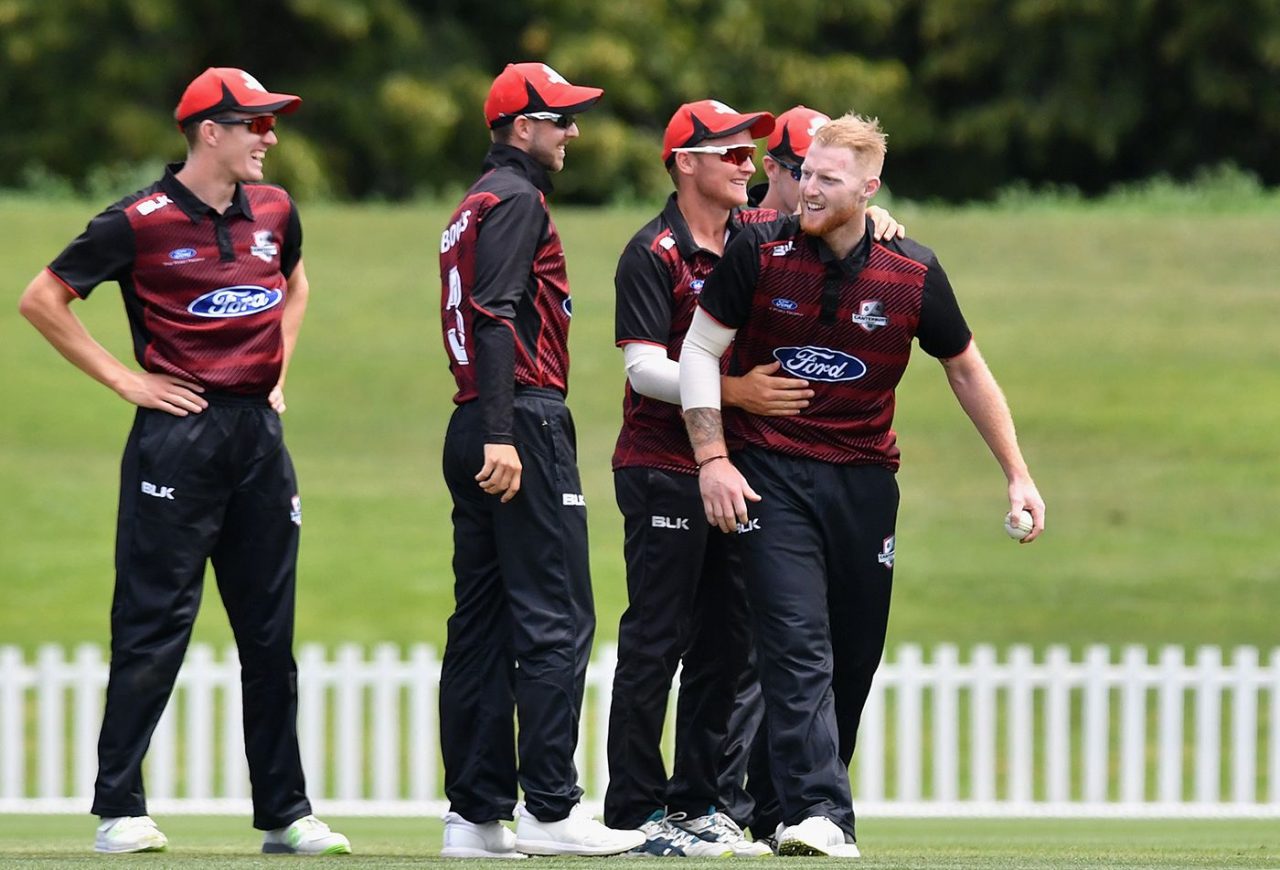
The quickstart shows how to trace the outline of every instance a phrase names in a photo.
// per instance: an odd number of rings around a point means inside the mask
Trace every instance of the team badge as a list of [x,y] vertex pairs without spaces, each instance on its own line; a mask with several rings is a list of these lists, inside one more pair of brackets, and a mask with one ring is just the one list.
[[896,543],[896,536],[892,535],[883,540],[881,552],[877,556],[878,562],[891,570],[894,566]]
[[296,494],[291,497],[291,502],[290,519],[295,525],[300,527],[302,523],[302,510],[300,496]]
[[250,253],[265,262],[269,262],[278,255],[278,246],[272,241],[273,233],[269,230],[253,232],[253,244],[250,248]]
[[884,303],[879,300],[864,300],[859,303],[858,309],[852,316],[852,321],[866,331],[871,332],[888,325],[889,319],[884,314]]

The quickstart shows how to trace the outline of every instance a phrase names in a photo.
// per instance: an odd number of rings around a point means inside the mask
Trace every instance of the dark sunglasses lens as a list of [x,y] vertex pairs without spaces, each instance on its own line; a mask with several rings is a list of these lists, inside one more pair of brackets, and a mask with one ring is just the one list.
[[554,122],[555,126],[560,129],[567,129],[575,123],[575,116],[566,114],[564,115],[560,115]]
[[731,164],[738,165],[748,161],[753,158],[755,150],[755,146],[752,145],[730,148],[720,158],[723,162]]
[[249,119],[246,125],[253,134],[261,136],[273,130],[276,120],[275,116],[271,115],[260,116]]

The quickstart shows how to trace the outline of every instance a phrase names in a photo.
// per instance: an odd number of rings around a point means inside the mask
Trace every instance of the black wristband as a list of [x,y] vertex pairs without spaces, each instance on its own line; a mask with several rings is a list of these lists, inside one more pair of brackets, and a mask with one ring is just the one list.
[[729,459],[728,454],[721,454],[712,456],[696,463],[696,466],[699,471],[706,465],[714,461],[721,459]]

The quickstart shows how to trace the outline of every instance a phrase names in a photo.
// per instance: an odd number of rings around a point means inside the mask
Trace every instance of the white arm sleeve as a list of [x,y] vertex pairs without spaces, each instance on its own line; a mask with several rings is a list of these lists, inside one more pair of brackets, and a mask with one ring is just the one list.
[[699,307],[695,312],[692,322],[683,344],[679,366],[680,376],[680,394],[684,410],[695,408],[721,408],[720,360],[736,334],[737,330],[721,325]]
[[632,341],[623,346],[625,365],[628,379],[633,390],[645,396],[669,403],[678,405],[680,401],[679,378],[679,364],[668,357],[666,348],[651,344]]

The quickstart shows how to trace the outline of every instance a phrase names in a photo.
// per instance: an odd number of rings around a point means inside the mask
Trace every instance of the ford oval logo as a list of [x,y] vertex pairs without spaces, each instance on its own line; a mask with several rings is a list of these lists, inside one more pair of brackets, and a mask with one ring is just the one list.
[[274,307],[283,299],[283,293],[277,289],[270,289],[255,285],[236,285],[218,289],[202,295],[190,303],[187,310],[194,315],[207,318],[227,318],[248,316]]
[[802,347],[781,347],[774,350],[772,355],[780,362],[783,369],[794,376],[812,381],[829,382],[851,381],[863,377],[867,372],[867,365],[855,356],[833,349],[811,346]]
[[177,261],[187,260],[195,257],[197,253],[196,249],[187,247],[175,249],[169,252],[169,259]]
[[690,284],[690,288],[695,294],[699,294],[703,289],[705,282],[703,279],[695,279]]
[[779,297],[772,299],[771,303],[774,308],[784,311],[795,311],[798,307],[798,303],[790,299]]

